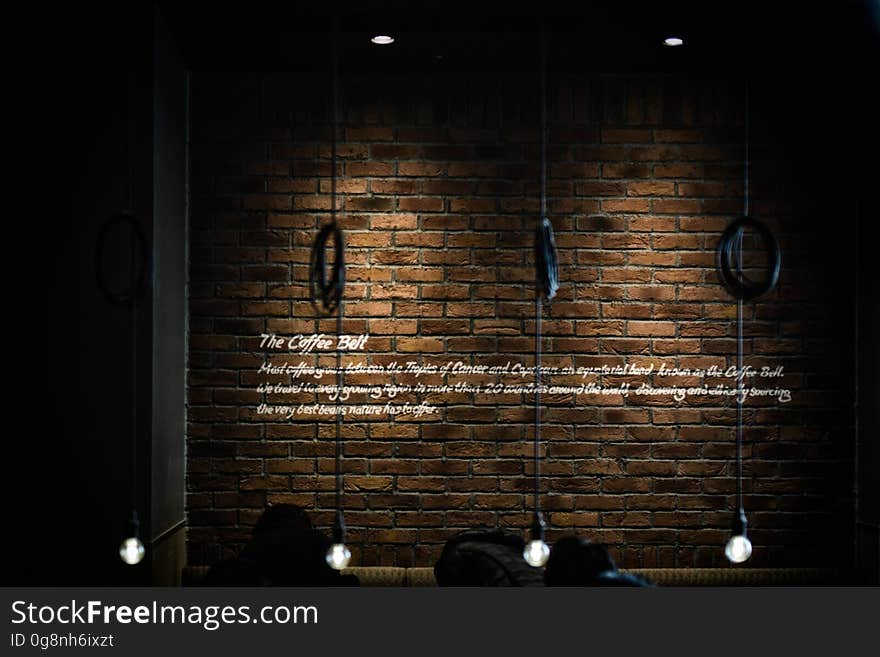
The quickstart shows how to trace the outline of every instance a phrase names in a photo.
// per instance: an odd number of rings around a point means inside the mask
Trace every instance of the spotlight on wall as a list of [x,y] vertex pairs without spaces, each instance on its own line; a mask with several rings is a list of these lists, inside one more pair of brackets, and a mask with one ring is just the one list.
[[684,40],[679,37],[668,37],[664,39],[663,43],[665,46],[672,47],[682,46],[684,44]]
[[389,35],[376,35],[371,38],[371,42],[378,45],[388,45],[394,43],[395,39]]

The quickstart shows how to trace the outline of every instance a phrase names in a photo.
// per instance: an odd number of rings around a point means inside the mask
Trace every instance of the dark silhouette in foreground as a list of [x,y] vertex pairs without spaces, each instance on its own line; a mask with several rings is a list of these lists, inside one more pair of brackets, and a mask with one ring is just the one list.
[[318,530],[314,529],[308,515],[300,508],[294,505],[281,504],[268,507],[255,525],[251,540],[242,550],[238,556],[215,564],[210,570],[204,582],[204,586],[359,586],[357,576],[341,573],[330,568],[325,561],[326,553],[331,544],[331,539]]
[[653,586],[641,577],[618,571],[613,560],[605,547],[573,535],[562,538],[553,545],[547,565],[543,568],[535,568],[528,565],[523,558],[524,540],[519,534],[500,529],[478,528],[461,532],[448,540],[434,568],[438,586],[633,586],[638,587]]
[[524,541],[520,535],[501,529],[478,528],[461,532],[448,540],[434,568],[435,577],[439,586],[543,586],[541,571],[528,565],[523,559]]
[[619,571],[606,548],[602,545],[571,535],[558,540],[551,550],[549,559],[544,571],[544,582],[547,587],[570,586],[633,586],[637,587],[652,586],[650,582],[641,577]]

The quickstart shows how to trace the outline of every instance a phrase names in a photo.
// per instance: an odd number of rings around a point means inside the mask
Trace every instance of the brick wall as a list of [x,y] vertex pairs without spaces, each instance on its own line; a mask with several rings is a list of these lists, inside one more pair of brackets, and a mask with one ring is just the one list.
[[[307,262],[317,227],[328,219],[330,175],[326,80],[304,75],[199,75],[193,81],[188,483],[189,562],[210,563],[240,548],[266,503],[290,502],[305,506],[323,528],[333,522],[333,421],[268,421],[254,411],[265,396],[256,391],[265,354],[258,334],[334,333],[335,319],[317,320],[307,297]],[[344,81],[345,127],[340,150],[340,220],[348,239],[345,332],[369,334],[369,358],[378,363],[399,360],[531,363],[534,335],[532,231],[538,206],[537,89],[530,76],[453,75]],[[549,210],[557,238],[562,286],[545,313],[545,365],[604,364],[730,365],[735,362],[735,306],[716,280],[713,255],[721,230],[742,208],[742,86],[739,80],[560,76],[550,82]],[[746,357],[749,365],[784,364],[792,403],[750,402],[746,404],[745,492],[756,566],[833,565],[851,552],[851,349],[846,299],[828,298],[814,260],[822,241],[806,229],[816,193],[768,126],[755,150],[755,210],[780,232],[785,261],[779,288],[746,309]],[[724,400],[545,395],[545,505],[551,540],[572,530],[609,545],[622,566],[721,566],[734,490],[733,408]],[[479,524],[524,528],[530,519],[531,398],[463,394],[424,398],[442,408],[438,416],[372,419],[344,423],[345,508],[350,542],[357,564],[432,565],[449,534]],[[819,544],[818,536],[835,536],[833,546]]]

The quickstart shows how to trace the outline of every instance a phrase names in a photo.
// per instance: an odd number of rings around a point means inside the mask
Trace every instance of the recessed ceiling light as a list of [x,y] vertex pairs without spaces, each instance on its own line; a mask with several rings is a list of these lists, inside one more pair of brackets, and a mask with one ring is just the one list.
[[395,40],[392,36],[386,35],[376,35],[371,38],[371,42],[378,45],[388,45],[394,42]]
[[684,43],[683,39],[679,37],[666,37],[663,42],[665,46],[674,47],[678,46],[682,46]]

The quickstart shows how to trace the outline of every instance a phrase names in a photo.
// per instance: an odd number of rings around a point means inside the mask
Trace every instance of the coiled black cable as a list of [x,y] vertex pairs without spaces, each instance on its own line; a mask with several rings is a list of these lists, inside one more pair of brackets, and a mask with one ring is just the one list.
[[[151,266],[151,258],[147,249],[146,238],[140,225],[133,215],[124,211],[111,217],[100,227],[96,242],[95,255],[95,264],[96,280],[98,288],[107,301],[114,306],[124,306],[131,305],[144,293]],[[130,231],[130,281],[127,289],[114,289],[106,274],[104,260],[108,242],[112,231],[127,225]]]
[[[311,252],[309,276],[311,302],[317,313],[327,316],[333,314],[337,309],[342,298],[345,280],[344,234],[335,221],[322,227],[317,236]],[[332,237],[334,245],[334,259],[331,269],[332,273],[328,281],[326,257],[326,250],[327,242]]]
[[[717,269],[720,281],[732,296],[739,300],[752,300],[770,291],[777,283],[781,266],[781,254],[777,240],[766,224],[750,216],[742,216],[728,226],[722,234],[716,253]],[[764,280],[755,281],[748,279],[742,267],[742,244],[744,232],[748,228],[754,230],[762,240],[767,251],[767,271]]]
[[545,216],[536,229],[535,247],[536,267],[536,278],[539,292],[547,300],[553,299],[559,287],[557,254],[553,229],[550,221]]

